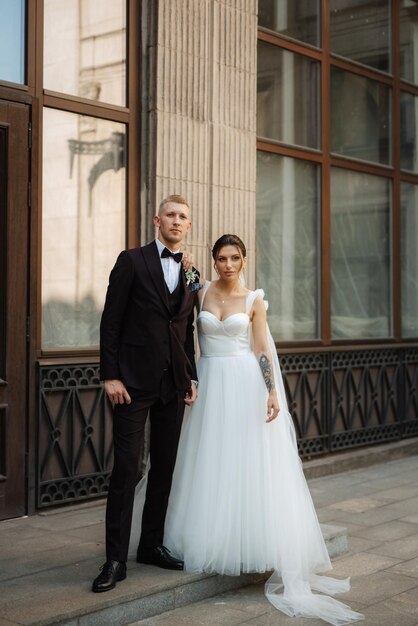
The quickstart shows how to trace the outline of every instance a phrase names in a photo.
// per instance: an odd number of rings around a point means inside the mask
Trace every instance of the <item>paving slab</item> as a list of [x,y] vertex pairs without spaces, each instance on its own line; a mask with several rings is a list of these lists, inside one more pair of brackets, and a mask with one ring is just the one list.
[[352,555],[343,556],[333,561],[333,575],[335,575],[342,578],[350,576],[367,576],[378,571],[387,569],[401,562],[401,559],[394,558],[371,553],[369,552],[360,552]]
[[[43,553],[50,550],[59,549],[64,552],[68,548],[74,545],[74,537],[65,534],[57,533],[46,533],[36,538],[36,542],[33,538],[23,536],[16,540],[10,541],[0,546],[0,562],[10,559],[25,559],[29,550],[35,561],[37,553]],[[81,535],[78,543],[89,541],[90,537]],[[91,539],[96,543],[95,539],[93,536]],[[0,571],[0,580],[2,575]]]
[[[11,544],[11,543],[15,544],[20,542],[21,539],[28,538],[33,539],[34,544],[39,539],[46,536],[49,532],[46,530],[42,530],[28,525],[23,531],[23,526],[19,525],[19,526],[7,529],[7,530],[2,527],[2,531],[0,535],[0,549]],[[0,522],[2,524],[4,522]]]
[[354,536],[350,534],[350,530],[348,530],[348,551],[346,556],[351,556],[358,553],[372,551],[374,547],[380,545],[380,541],[376,541]]
[[367,484],[364,484],[364,489],[372,493],[377,493],[383,490],[388,489],[396,488],[402,486],[413,484],[415,483],[413,477],[408,476],[403,473],[393,476],[388,476],[384,477],[376,478],[369,480]]
[[368,606],[382,602],[390,598],[403,592],[413,590],[418,602],[418,581],[417,579],[394,572],[390,573],[386,571],[376,571],[378,572],[357,575],[351,578],[351,589],[340,598],[350,606],[353,602],[359,602],[364,605]]
[[384,505],[384,501],[375,498],[367,497],[363,497],[361,498],[357,498],[342,500],[338,502],[331,505],[330,508],[348,512],[351,513],[362,513],[370,510],[375,509]]
[[389,509],[395,511],[399,511],[404,516],[410,514],[418,514],[418,497],[414,497],[409,499],[403,500],[396,503],[391,503],[388,508]]
[[403,518],[408,514],[408,512],[400,509],[382,505],[382,506],[364,511],[360,513],[351,513],[338,508],[330,509],[335,511],[334,515],[327,523],[333,521],[337,524],[345,525],[346,523],[367,526],[375,526],[382,523]]
[[398,520],[394,520],[371,527],[370,526],[357,529],[358,530],[350,528],[350,534],[356,537],[360,537],[368,539],[372,539],[380,541],[389,541],[413,535],[418,533],[418,524],[411,523]]
[[398,501],[409,500],[414,497],[418,495],[418,486],[408,485],[400,486],[393,487],[389,489],[377,491],[375,493],[376,497],[380,500],[394,501]]
[[400,518],[399,517],[400,521],[411,523],[418,524],[418,513],[416,514],[408,515],[405,517]]
[[416,626],[416,621],[417,617],[404,612],[402,608],[393,603],[379,603],[366,608],[363,611],[365,618],[364,622],[358,623],[367,626]]
[[73,541],[75,538],[79,538],[85,541],[93,541],[98,542],[104,545],[105,543],[104,526],[104,522],[99,523],[90,525],[87,527],[82,527],[77,529],[71,530],[70,529],[66,531],[66,536],[67,540]]
[[403,615],[406,614],[412,616],[418,625],[418,599],[415,588],[402,593],[398,594],[383,602],[383,606],[391,608],[399,613]]
[[387,541],[372,549],[375,553],[405,560],[413,557],[418,556],[418,533],[407,537],[391,541]]
[[403,561],[395,565],[388,569],[388,572],[399,572],[399,573],[418,578],[418,557],[409,560]]

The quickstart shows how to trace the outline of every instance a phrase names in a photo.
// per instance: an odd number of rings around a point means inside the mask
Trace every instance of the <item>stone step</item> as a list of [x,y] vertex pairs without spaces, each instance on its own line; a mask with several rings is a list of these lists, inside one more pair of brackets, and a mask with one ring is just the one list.
[[[97,560],[93,563],[90,556],[60,568],[47,569],[36,574],[14,579],[14,588],[9,588],[10,603],[2,604],[0,614],[0,625],[24,624],[28,626],[60,625],[65,626],[122,626],[232,590],[265,580],[268,574],[257,574],[243,575],[238,577],[174,572],[128,562],[128,578],[111,591],[100,594],[93,594],[90,590],[91,580],[97,567]],[[348,549],[346,529],[341,527],[321,525],[330,555],[335,556],[345,553]],[[28,585],[32,586],[30,594],[25,596],[24,592]],[[36,594],[32,585],[36,585]]]

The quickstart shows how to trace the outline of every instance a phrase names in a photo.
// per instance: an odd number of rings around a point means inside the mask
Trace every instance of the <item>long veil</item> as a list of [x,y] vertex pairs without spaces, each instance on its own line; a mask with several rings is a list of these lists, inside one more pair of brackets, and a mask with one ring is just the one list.
[[[321,576],[317,573],[330,570],[332,567],[308,487],[303,472],[298,453],[296,435],[292,419],[289,413],[279,360],[273,338],[267,324],[267,334],[269,346],[272,357],[275,383],[280,407],[278,441],[280,460],[279,475],[272,477],[276,481],[277,495],[283,504],[284,509],[280,526],[282,534],[280,545],[280,568],[274,571],[265,584],[265,595],[273,606],[290,616],[319,618],[335,626],[340,626],[364,619],[363,615],[350,609],[347,605],[327,595],[314,594],[313,590],[332,595],[348,591],[350,587],[349,579],[340,580],[326,576]],[[254,297],[264,296],[263,290],[257,290]],[[266,309],[269,304],[265,301]]]

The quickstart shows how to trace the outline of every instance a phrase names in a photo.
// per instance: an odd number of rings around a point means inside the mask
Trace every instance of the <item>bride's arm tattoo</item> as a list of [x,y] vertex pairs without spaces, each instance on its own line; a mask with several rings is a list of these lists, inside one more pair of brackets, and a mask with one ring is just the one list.
[[264,380],[267,388],[270,393],[275,387],[270,362],[268,358],[265,353],[261,353],[259,360],[259,363]]

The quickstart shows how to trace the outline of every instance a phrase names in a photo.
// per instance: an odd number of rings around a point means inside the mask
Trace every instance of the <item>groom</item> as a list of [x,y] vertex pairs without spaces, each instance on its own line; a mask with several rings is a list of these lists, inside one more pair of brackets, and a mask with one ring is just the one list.
[[173,558],[163,544],[164,524],[185,404],[193,404],[196,398],[196,369],[194,357],[193,324],[195,292],[199,279],[197,271],[184,273],[179,250],[184,238],[191,227],[189,204],[181,195],[171,195],[161,202],[158,213],[153,219],[159,237],[149,245],[124,251],[120,254],[111,273],[100,328],[100,367],[105,390],[114,407],[113,431],[114,447],[114,465],[109,487],[106,515],[106,561],[92,587],[93,592],[108,591],[125,578],[135,487],[140,452],[143,446],[145,421],[149,412],[151,426],[150,445],[150,469],[142,522],[141,536],[137,553],[137,561],[169,569],[183,569],[183,562]]

